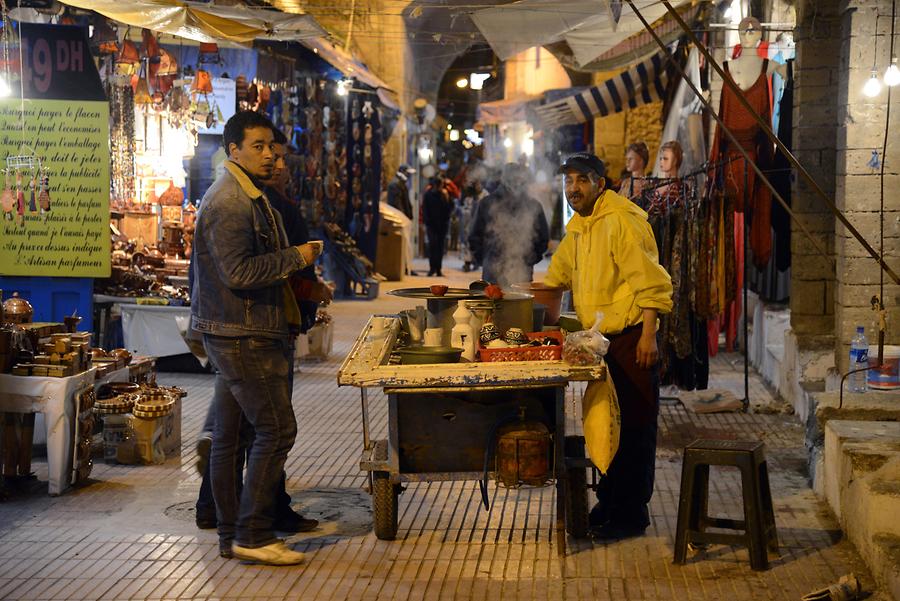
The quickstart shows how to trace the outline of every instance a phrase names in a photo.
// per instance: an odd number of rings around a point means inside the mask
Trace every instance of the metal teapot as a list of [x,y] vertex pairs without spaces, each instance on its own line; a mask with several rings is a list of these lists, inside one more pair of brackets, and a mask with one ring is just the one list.
[[33,319],[34,310],[31,304],[23,298],[19,297],[18,292],[14,292],[12,297],[3,302],[3,311],[4,319],[9,323],[21,324],[24,323],[31,323]]

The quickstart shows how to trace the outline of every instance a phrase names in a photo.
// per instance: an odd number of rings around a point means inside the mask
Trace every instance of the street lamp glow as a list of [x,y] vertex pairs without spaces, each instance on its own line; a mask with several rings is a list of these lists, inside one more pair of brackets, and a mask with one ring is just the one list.
[[900,82],[900,69],[897,64],[897,57],[892,58],[892,63],[885,72],[883,79],[885,84],[891,87],[897,86]]
[[870,77],[863,87],[863,94],[868,97],[873,98],[880,94],[882,86],[880,81],[879,81],[877,72],[873,69]]
[[526,138],[522,143],[522,152],[527,156],[532,156],[534,151],[534,141],[530,138]]
[[459,88],[466,88],[469,84],[469,82],[467,78],[464,77],[459,79],[456,82],[456,86]]
[[471,90],[477,90],[475,91],[483,89],[484,82],[492,76],[488,73],[472,73],[469,78]]

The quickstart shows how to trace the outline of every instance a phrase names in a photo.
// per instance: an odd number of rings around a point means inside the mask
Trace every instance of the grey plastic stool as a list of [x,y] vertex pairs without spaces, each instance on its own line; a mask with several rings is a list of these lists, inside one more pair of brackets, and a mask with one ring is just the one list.
[[[692,543],[709,543],[746,546],[749,550],[751,566],[754,570],[768,570],[767,548],[778,553],[778,542],[763,442],[758,441],[696,440],[685,448],[683,462],[675,544],[674,563],[685,564],[688,545]],[[733,466],[739,468],[741,473],[744,513],[744,520],[708,517],[708,498],[709,466]],[[743,530],[743,534],[717,533],[705,532],[708,527],[738,530]]]

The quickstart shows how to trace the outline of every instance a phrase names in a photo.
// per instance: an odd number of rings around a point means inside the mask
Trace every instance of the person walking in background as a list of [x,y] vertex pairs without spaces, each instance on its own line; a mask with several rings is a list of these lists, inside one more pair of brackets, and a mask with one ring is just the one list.
[[387,189],[387,203],[391,206],[399,210],[410,219],[413,219],[413,209],[409,196],[408,177],[416,171],[406,165],[400,165],[395,175],[388,184]]
[[443,177],[432,177],[423,198],[423,221],[426,228],[428,247],[429,269],[428,276],[436,276],[443,277],[442,268],[442,263],[450,220],[454,205],[444,185]]
[[469,241],[478,207],[481,201],[489,195],[483,187],[480,179],[476,179],[465,189],[460,205],[460,252],[463,262],[463,271],[468,272],[479,267],[470,246]]
[[[286,278],[313,263],[321,248],[316,244],[290,245],[279,213],[273,209],[262,189],[262,181],[271,178],[275,160],[273,127],[270,121],[258,113],[247,111],[233,115],[225,125],[223,139],[228,156],[223,171],[203,197],[197,214],[192,281],[191,328],[202,335],[207,354],[217,372],[213,403],[215,421],[210,462],[211,483],[216,506],[221,556],[274,565],[300,564],[304,555],[289,548],[274,534],[275,502],[286,459],[298,431],[291,401],[290,374],[292,357],[291,332],[300,330],[300,312]],[[255,430],[244,483],[239,498],[236,469],[241,424],[244,419]]]
[[493,194],[485,198],[478,204],[469,238],[469,246],[476,262],[482,265],[482,279],[503,287],[517,283],[530,282],[533,276],[533,266],[541,260],[549,242],[549,229],[543,209],[538,201],[529,196],[528,189],[530,179],[528,169],[520,164],[510,163],[504,167],[501,182]]

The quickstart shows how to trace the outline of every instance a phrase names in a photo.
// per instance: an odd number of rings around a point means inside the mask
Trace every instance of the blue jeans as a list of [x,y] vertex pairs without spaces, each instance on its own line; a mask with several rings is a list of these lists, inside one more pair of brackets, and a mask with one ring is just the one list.
[[[272,544],[278,540],[274,535],[275,504],[287,456],[295,440],[297,428],[291,401],[290,385],[292,350],[288,340],[249,337],[233,338],[204,335],[204,343],[209,357],[218,372],[213,404],[215,423],[210,460],[210,478],[217,511],[218,531],[221,543],[233,540],[243,547],[256,548]],[[240,459],[242,414],[256,433],[248,457],[244,487],[238,485],[237,469]]]

